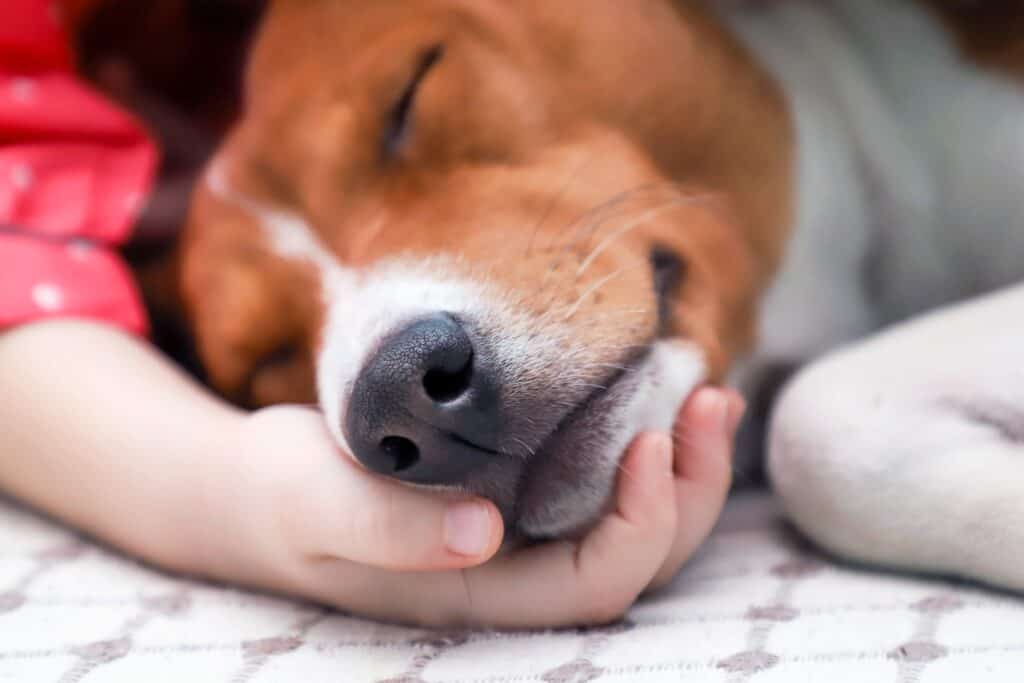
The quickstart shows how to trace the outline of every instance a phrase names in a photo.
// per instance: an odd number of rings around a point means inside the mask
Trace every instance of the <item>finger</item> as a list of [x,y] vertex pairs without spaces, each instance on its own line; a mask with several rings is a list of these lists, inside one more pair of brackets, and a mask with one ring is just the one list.
[[676,535],[670,440],[665,435],[649,435],[638,440],[625,458],[616,496],[616,509],[579,543],[552,542],[500,556],[485,565],[468,570],[428,573],[385,572],[338,561],[319,563],[297,583],[302,591],[315,591],[315,598],[354,612],[383,619],[430,626],[481,625],[500,628],[537,628],[608,622],[620,616],[631,605],[660,566]]
[[288,536],[301,552],[310,557],[336,558],[385,569],[419,571],[459,568],[480,564],[490,558],[502,544],[503,526],[500,514],[491,502],[477,498],[447,498],[436,493],[415,489],[364,470],[349,456],[338,451],[319,416],[311,412],[308,417],[297,418],[302,424],[288,424],[288,454],[300,454],[309,461],[291,463],[286,499],[282,504],[288,519]]
[[475,596],[471,609],[474,622],[509,628],[530,627],[553,627],[582,623],[605,623],[621,616],[651,580],[671,547],[675,534],[674,494],[671,473],[671,445],[667,435],[649,434],[637,440],[625,458],[616,493],[616,507],[579,543],[552,543],[525,550],[508,558],[466,572],[469,587]]
[[721,512],[731,484],[733,451],[735,432],[745,409],[745,403],[740,395],[733,391],[707,387],[695,392],[681,410],[674,437],[677,517],[677,535],[672,550],[652,583],[652,588],[660,587],[669,582],[710,533]]
[[683,483],[696,483],[699,488],[712,482],[719,483],[724,479],[731,482],[733,440],[739,423],[745,411],[745,401],[735,390],[706,386],[695,391],[681,409],[673,432],[674,448],[674,464],[677,478]]

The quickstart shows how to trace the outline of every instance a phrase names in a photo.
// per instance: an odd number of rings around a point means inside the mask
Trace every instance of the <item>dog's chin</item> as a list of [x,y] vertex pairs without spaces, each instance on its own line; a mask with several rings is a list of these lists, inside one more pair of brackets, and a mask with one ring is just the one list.
[[695,345],[673,339],[654,343],[647,352],[627,365],[613,377],[608,385],[590,395],[566,416],[533,455],[525,459],[514,457],[493,458],[457,487],[422,486],[432,490],[447,490],[449,494],[467,493],[489,499],[499,508],[506,526],[506,548],[537,540],[574,537],[586,531],[610,505],[620,462],[630,442],[640,433],[650,430],[671,431],[676,414],[687,397],[706,376],[706,366],[703,355]]
[[521,469],[514,501],[496,501],[504,514],[512,536],[521,539],[565,538],[580,534],[600,518],[610,505],[621,459],[632,440],[644,430],[671,431],[675,417],[683,402],[706,375],[706,367],[702,354],[695,346],[677,341],[663,341],[654,344],[648,352],[624,368],[605,389],[593,394],[573,410]]

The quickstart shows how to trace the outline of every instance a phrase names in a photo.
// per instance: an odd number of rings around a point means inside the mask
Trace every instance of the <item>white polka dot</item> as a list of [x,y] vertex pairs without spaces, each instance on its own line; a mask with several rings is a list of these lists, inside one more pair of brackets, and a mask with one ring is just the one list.
[[31,168],[25,164],[17,164],[11,169],[10,176],[10,181],[15,188],[20,191],[26,191],[34,184],[34,174]]
[[36,83],[32,78],[15,78],[11,83],[10,88],[10,92],[11,96],[15,101],[23,104],[33,102],[36,97]]
[[44,311],[49,312],[53,312],[59,310],[62,306],[64,302],[64,295],[60,288],[51,283],[41,283],[34,286],[31,293],[32,299],[37,306]]

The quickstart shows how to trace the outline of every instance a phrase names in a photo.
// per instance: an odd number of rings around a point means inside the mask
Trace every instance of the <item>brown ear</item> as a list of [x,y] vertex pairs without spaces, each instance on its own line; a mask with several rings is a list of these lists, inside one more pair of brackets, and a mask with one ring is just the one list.
[[[241,277],[233,259],[247,257],[256,251],[251,242],[252,236],[259,233],[250,218],[215,195],[201,177],[196,185],[183,231],[177,243],[173,259],[164,272],[168,299],[174,301],[178,319],[207,371],[207,378],[219,391],[237,399],[232,393],[244,371],[242,359],[211,353],[210,340],[225,341],[236,336],[226,331],[234,325],[243,325],[253,302],[262,298],[249,283],[255,278]],[[254,291],[238,306],[225,305],[220,295],[226,281],[241,282],[241,291]],[[203,327],[208,328],[205,335],[201,333]]]
[[220,393],[239,404],[253,407],[284,402],[315,403],[313,367],[323,316],[319,274],[314,264],[305,260],[282,258],[271,247],[257,217],[232,195],[244,186],[247,198],[255,185],[250,169],[233,158],[229,142],[197,187],[180,247],[175,274],[183,318],[203,362],[209,384]]
[[722,201],[710,200],[695,205],[683,219],[655,227],[645,235],[651,242],[652,256],[659,248],[679,259],[679,273],[668,294],[668,307],[665,333],[693,340],[704,350],[709,367],[710,380],[717,381],[723,378],[736,355],[748,349],[754,341],[758,284],[753,251],[732,213]]
[[[200,178],[182,177],[183,182],[162,183],[149,203],[131,242],[124,251],[140,289],[150,320],[153,342],[164,352],[204,382],[210,378],[200,358],[195,317],[196,300],[209,291],[209,274],[216,271],[217,255],[236,253],[248,243],[240,236],[256,234],[248,219],[210,194]],[[200,267],[204,262],[210,264],[208,268]]]

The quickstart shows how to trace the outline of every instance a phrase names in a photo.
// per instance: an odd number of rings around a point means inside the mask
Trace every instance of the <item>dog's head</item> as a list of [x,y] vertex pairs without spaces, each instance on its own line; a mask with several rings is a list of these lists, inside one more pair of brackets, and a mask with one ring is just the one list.
[[721,375],[731,354],[748,340],[755,275],[749,235],[737,226],[728,173],[714,171],[721,150],[700,145],[724,115],[706,98],[709,60],[739,59],[729,47],[698,60],[695,22],[712,30],[701,14],[686,20],[666,3],[546,2],[283,0],[272,6],[251,60],[244,117],[206,173],[183,244],[183,293],[201,357],[214,387],[241,404],[318,403],[339,445],[372,470],[418,484],[461,488],[493,499],[517,531],[532,537],[570,533],[597,516],[606,501],[624,445],[643,427],[667,428],[683,398],[701,381]]

